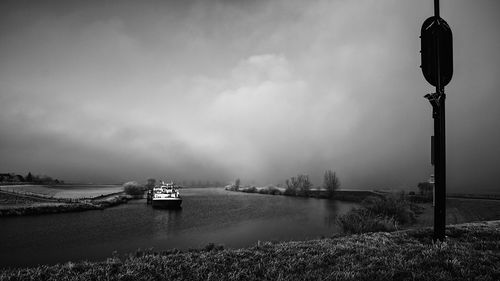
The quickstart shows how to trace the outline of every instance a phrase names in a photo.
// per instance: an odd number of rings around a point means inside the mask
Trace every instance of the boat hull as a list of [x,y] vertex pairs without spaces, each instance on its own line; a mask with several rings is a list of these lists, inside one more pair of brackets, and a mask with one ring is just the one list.
[[182,203],[182,199],[181,198],[177,198],[159,199],[153,198],[152,203],[152,207],[156,208],[171,209],[180,208]]

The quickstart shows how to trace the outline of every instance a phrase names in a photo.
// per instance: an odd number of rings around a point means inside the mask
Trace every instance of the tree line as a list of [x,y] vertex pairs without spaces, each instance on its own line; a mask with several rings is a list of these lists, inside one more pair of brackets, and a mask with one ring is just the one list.
[[28,174],[24,176],[19,174],[11,173],[0,173],[0,183],[19,183],[40,184],[62,184],[65,182],[64,181],[52,178],[52,177],[45,175],[33,175],[30,171]]
[[256,186],[245,187],[241,187],[241,182],[238,177],[231,186],[226,186],[226,190],[239,191],[251,193],[257,193],[277,195],[299,196],[306,197],[310,196],[331,197],[333,196],[335,191],[340,187],[340,181],[336,173],[332,170],[328,170],[324,173],[322,189],[312,191],[313,185],[309,178],[309,176],[305,174],[299,174],[290,178],[285,181],[285,189],[282,193],[279,188],[283,188],[282,184],[277,186],[271,185],[264,187],[257,188]]
[[[284,193],[285,195],[302,196],[309,196],[311,192],[313,185],[309,178],[309,176],[305,174],[297,174],[299,175],[290,178],[285,181],[286,188]],[[334,193],[340,186],[340,181],[338,177],[334,171],[330,170],[326,170],[323,177],[323,182],[322,186],[323,190],[325,190],[327,197],[332,197]]]

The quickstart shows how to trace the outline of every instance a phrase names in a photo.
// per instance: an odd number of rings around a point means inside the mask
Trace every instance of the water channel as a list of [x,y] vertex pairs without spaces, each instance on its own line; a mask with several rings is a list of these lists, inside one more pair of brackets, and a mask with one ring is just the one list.
[[333,200],[252,194],[226,191],[221,188],[194,188],[181,190],[183,201],[182,210],[168,210],[154,209],[143,200],[133,200],[126,204],[100,211],[92,211],[34,216],[0,218],[0,267],[13,267],[60,263],[84,260],[98,261],[111,257],[115,252],[119,255],[133,252],[139,249],[152,249],[158,251],[174,248],[180,249],[201,248],[210,243],[220,244],[230,248],[251,246],[260,241],[282,241],[311,239],[330,236],[340,231],[335,222],[337,215],[349,211],[355,204]]

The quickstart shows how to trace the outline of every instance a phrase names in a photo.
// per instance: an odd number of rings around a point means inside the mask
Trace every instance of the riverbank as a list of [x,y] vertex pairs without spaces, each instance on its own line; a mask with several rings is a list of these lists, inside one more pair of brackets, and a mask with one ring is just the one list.
[[[91,200],[74,200],[71,202],[67,202],[54,200],[52,201],[48,200],[40,202],[32,199],[29,204],[0,205],[0,217],[50,214],[72,212],[78,212],[92,210],[101,210],[128,202],[133,197],[121,194],[115,194],[105,199]],[[15,194],[7,194],[4,192],[0,192],[0,198],[3,199],[10,196],[10,200],[14,200],[17,202],[25,200],[22,197]],[[14,197],[21,197],[21,199],[11,199]]]
[[336,190],[331,195],[326,189],[314,188],[316,189],[311,189],[306,193],[287,194],[284,188],[274,186],[258,187],[253,186],[251,187],[245,187],[237,188],[233,186],[226,186],[225,190],[238,192],[251,193],[265,194],[270,195],[280,195],[300,197],[318,198],[329,199],[352,202],[360,202],[369,196],[382,197],[386,195],[385,193],[369,190],[342,189]]
[[117,187],[100,189],[96,187],[90,187],[81,188],[75,187],[71,188],[66,186],[53,188],[48,186],[25,185],[20,187],[13,186],[3,187],[0,190],[0,217],[14,216],[35,215],[85,211],[90,210],[101,210],[121,204],[126,203],[135,196],[125,195],[122,190],[117,192]]
[[161,253],[147,252],[138,252],[127,257],[116,256],[103,262],[92,262],[68,263],[51,266],[4,270],[0,272],[0,280],[328,280],[478,280],[498,280],[500,273],[500,221],[489,221],[446,226],[447,242],[432,243],[432,228],[413,229],[389,233],[373,233],[297,242],[269,243],[259,243],[254,247],[239,249],[223,249],[219,247],[210,246],[200,250],[183,251],[173,250]]

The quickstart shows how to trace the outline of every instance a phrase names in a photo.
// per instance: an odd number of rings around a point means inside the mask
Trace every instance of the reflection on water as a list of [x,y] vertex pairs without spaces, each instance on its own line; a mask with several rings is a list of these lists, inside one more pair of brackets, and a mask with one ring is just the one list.
[[178,228],[179,230],[182,219],[182,209],[161,209],[154,212],[153,222],[152,227],[154,235],[160,238],[164,238],[170,234],[175,233]]
[[130,201],[129,203],[101,211],[7,218],[0,218],[0,267],[13,266],[23,266],[83,260],[102,260],[110,256],[114,251],[123,254],[137,250],[152,248],[159,251],[171,248],[185,249],[203,247],[209,243],[222,244],[226,247],[241,247],[250,246],[259,241],[277,241],[298,240],[330,236],[340,230],[335,223],[337,215],[349,211],[355,204],[336,201],[310,198],[300,198],[231,192],[218,188],[182,189],[183,201],[183,209],[175,210],[154,209],[143,200]]
[[[324,205],[325,210],[324,215],[324,223],[326,227],[331,228],[336,227],[336,223],[337,217],[339,213],[339,206],[336,202],[333,202],[329,200],[320,200],[325,202],[324,203],[325,207]],[[340,212],[341,213],[346,213],[344,212]]]

